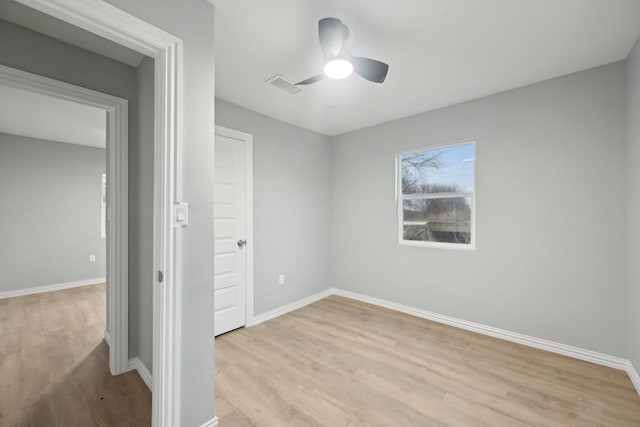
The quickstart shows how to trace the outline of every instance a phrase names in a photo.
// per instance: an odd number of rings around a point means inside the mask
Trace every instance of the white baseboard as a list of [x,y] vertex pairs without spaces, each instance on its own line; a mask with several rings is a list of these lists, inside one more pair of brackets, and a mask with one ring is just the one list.
[[134,370],[138,370],[137,371],[143,380],[150,390],[154,389],[153,388],[153,380],[152,375],[148,369],[144,364],[137,356],[128,360],[128,371]]
[[448,316],[435,313],[401,304],[340,289],[332,288],[332,294],[360,301],[412,315],[459,328],[540,349],[568,356],[598,364],[622,370],[627,370],[629,363],[626,359],[551,341],[501,329]]
[[328,289],[318,293],[283,306],[256,316],[255,316],[247,322],[247,326],[253,326],[271,319],[278,317],[282,315],[318,301],[332,294],[332,289]]
[[201,425],[201,427],[217,427],[218,425],[218,421],[217,417],[214,417],[214,418],[208,421]]
[[639,395],[640,393],[640,376],[631,362],[630,360],[627,367],[627,372],[634,386],[638,393]]
[[111,338],[110,333],[106,330],[105,329],[104,335],[104,339],[108,346],[112,345],[111,344]]
[[16,297],[36,294],[61,290],[84,286],[93,285],[106,282],[106,277],[101,277],[99,278],[87,279],[76,281],[56,284],[46,285],[10,291],[0,292],[0,299]]

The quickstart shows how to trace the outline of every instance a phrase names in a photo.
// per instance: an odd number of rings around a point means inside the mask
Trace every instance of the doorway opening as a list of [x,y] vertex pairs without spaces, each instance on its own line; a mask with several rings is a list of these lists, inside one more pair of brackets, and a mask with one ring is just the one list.
[[[174,205],[182,180],[182,175],[179,170],[177,153],[182,153],[183,124],[182,85],[183,72],[182,51],[182,40],[106,2],[81,2],[66,0],[16,0],[37,11],[153,59],[154,63],[153,110],[154,133],[153,140],[153,261],[153,341],[152,422],[154,426],[180,425],[182,400],[181,375],[182,370],[180,333],[182,326],[182,313],[180,306],[182,299],[182,287],[178,286],[182,274],[179,241],[176,237]],[[110,218],[122,214],[111,209]],[[120,254],[126,254],[129,247],[122,247]],[[115,273],[126,277],[126,271],[121,270]]]
[[[30,393],[14,393],[22,399],[2,410],[9,418],[13,409],[17,417],[40,417],[26,407],[42,412],[58,406],[60,397],[69,392],[79,393],[79,398],[91,394],[76,386],[81,383],[99,384],[111,376],[129,371],[128,344],[128,232],[128,180],[127,171],[128,129],[128,100],[5,66],[0,66],[0,88],[3,114],[0,120],[0,149],[2,153],[2,200],[12,201],[3,212],[12,216],[1,222],[10,240],[2,247],[8,251],[2,258],[4,276],[0,291],[7,313],[14,313],[18,328],[13,334],[21,341],[16,358],[25,362],[21,367],[20,387]],[[108,357],[108,370],[98,368]]]
[[[105,165],[95,176],[95,186],[98,196],[98,210],[102,205],[102,173],[106,174],[106,193],[107,205],[105,234],[106,242],[104,261],[106,277],[107,326],[105,335],[110,344],[109,363],[111,372],[115,375],[125,372],[128,366],[128,279],[127,275],[128,219],[128,178],[127,174],[128,124],[128,102],[124,99],[4,66],[0,66],[0,85],[15,94],[22,93],[35,106],[37,102],[41,108],[43,103],[51,103],[46,109],[52,114],[66,108],[70,110],[75,109],[78,115],[86,115],[85,120],[93,120],[92,115],[101,114],[103,123],[102,132],[106,152]],[[52,120],[53,130],[46,131],[42,121],[28,128],[38,131],[55,132],[55,124],[64,129],[64,121]],[[97,224],[94,231],[101,239],[100,214],[96,212]],[[70,205],[62,214],[74,217],[74,206]],[[89,254],[89,263],[97,262],[97,254]],[[55,227],[59,224],[47,223],[47,227]],[[70,132],[77,136],[78,132]]]

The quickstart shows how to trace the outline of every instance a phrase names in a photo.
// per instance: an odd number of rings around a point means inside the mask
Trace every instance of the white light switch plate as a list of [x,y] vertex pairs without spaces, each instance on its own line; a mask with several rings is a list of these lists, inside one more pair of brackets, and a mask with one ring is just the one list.
[[181,202],[175,204],[175,226],[186,227],[189,221],[188,208],[188,203]]

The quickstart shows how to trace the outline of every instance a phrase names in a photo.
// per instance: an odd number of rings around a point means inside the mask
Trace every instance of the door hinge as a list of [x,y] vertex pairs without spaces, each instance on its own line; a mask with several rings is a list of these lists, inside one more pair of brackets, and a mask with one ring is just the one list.
[[157,273],[157,277],[158,283],[163,283],[163,272],[159,270]]

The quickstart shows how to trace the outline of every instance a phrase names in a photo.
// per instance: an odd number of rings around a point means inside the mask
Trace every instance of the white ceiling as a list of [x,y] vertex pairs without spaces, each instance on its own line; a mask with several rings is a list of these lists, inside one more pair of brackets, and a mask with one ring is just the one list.
[[135,67],[139,66],[144,56],[140,53],[69,24],[16,2],[0,0],[0,18],[5,20],[57,39],[80,48],[95,52],[106,57]]
[[85,105],[0,84],[0,132],[17,135],[59,142],[105,148],[106,143],[106,112],[101,109]]
[[[329,135],[334,135],[427,111],[582,70],[625,59],[640,32],[640,1],[636,0],[325,0],[213,0],[216,7],[216,95],[223,99],[286,122]],[[298,94],[292,95],[263,82],[276,74],[281,74],[294,83],[319,73],[323,64],[317,36],[317,21],[325,17],[338,17],[351,29],[351,35],[347,45],[353,54],[388,62],[390,69],[386,82],[380,86],[355,76],[340,81],[325,80],[303,88]]]

